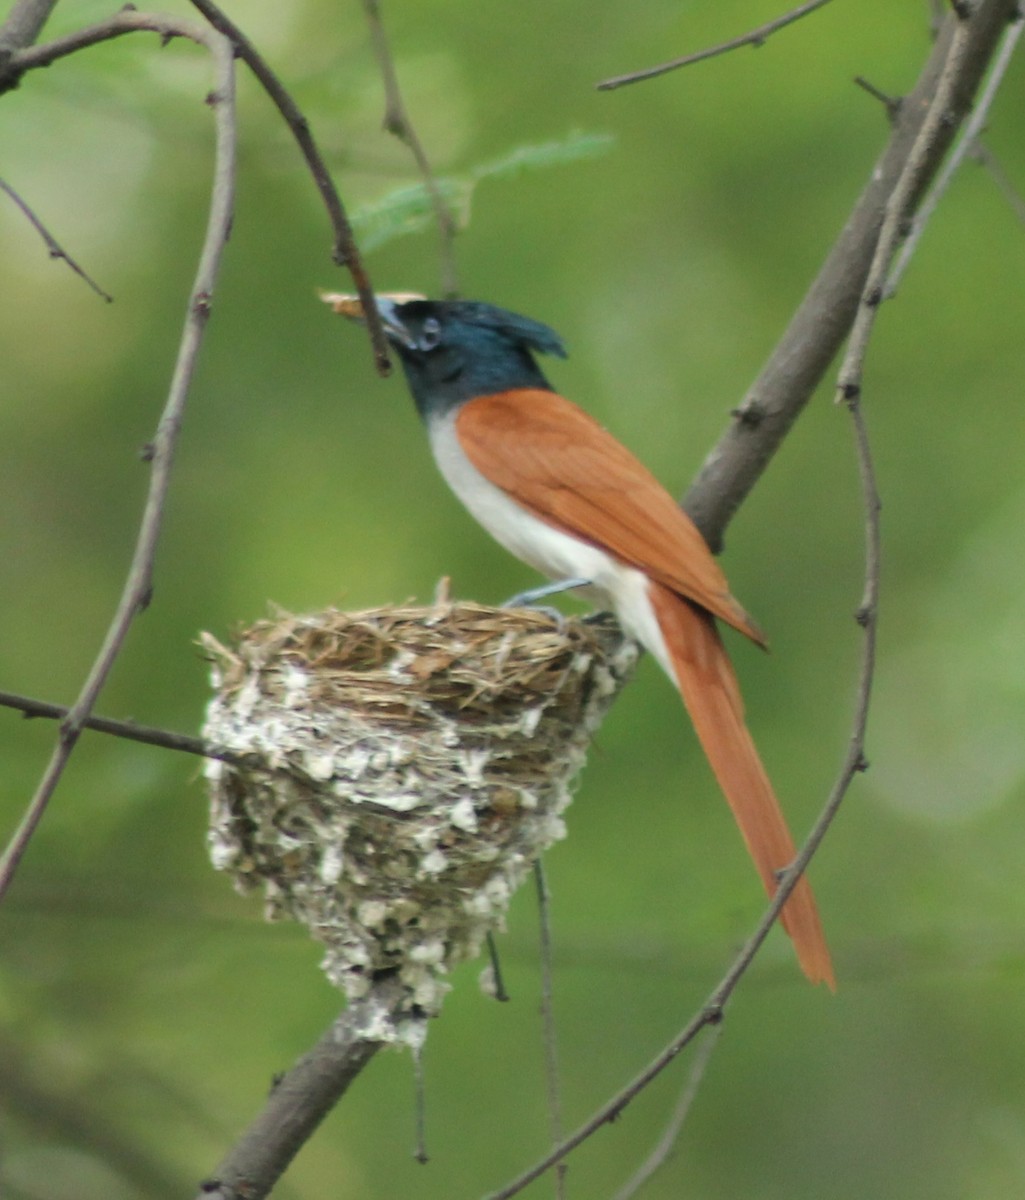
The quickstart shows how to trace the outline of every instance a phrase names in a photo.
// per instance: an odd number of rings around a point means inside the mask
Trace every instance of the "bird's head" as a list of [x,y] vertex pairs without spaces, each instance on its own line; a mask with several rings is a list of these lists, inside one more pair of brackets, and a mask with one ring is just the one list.
[[[483,302],[455,300],[430,300],[413,294],[377,294],[376,300],[384,331],[398,354],[419,410],[424,415],[443,413],[472,397],[521,388],[550,388],[533,355],[540,352],[565,357],[567,353],[559,336],[547,325]],[[363,320],[363,309],[356,297],[324,293],[322,298],[340,314],[354,320]]]

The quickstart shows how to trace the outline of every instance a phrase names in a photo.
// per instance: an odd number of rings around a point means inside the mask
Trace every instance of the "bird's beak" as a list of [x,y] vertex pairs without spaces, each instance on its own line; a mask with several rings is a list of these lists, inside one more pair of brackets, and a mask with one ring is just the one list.
[[[423,296],[415,293],[377,293],[375,299],[379,315],[386,335],[396,345],[414,349],[415,343],[397,315],[397,308],[409,301],[427,299]],[[356,295],[320,291],[320,299],[331,306],[333,311],[351,320],[365,322],[365,315],[362,303]]]

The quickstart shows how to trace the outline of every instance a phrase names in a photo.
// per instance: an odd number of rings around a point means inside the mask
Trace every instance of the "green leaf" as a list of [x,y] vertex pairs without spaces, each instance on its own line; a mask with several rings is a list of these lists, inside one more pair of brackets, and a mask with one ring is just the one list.
[[[458,229],[468,226],[475,191],[480,181],[510,178],[525,170],[550,168],[606,153],[614,143],[614,136],[606,134],[572,132],[565,139],[518,147],[502,157],[471,168],[465,175],[439,177],[436,182],[437,193],[453,216]],[[400,236],[422,232],[434,222],[434,202],[427,184],[421,182],[394,189],[375,201],[361,207],[353,213],[352,224],[363,251],[369,252]]]

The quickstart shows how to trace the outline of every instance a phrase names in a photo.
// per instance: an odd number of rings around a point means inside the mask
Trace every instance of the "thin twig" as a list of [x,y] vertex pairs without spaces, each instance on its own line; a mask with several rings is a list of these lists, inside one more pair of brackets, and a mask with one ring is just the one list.
[[809,1],[747,33],[713,46],[650,68],[610,78],[597,84],[597,90],[612,90],[622,86],[657,77],[683,67],[721,55],[747,45],[760,47],[772,34],[827,4],[830,0],[807,0]]
[[57,241],[27,203],[5,180],[0,179],[0,190],[6,193],[44,240],[51,258],[63,260],[77,274],[85,281],[92,290],[109,303],[113,302],[113,296],[106,292],[71,256]]
[[884,92],[865,77],[860,75],[854,77],[853,83],[864,91],[883,106],[891,123],[896,121],[903,103],[903,98],[891,96]]
[[[538,906],[541,989],[540,1011],[542,1024],[542,1041],[544,1053],[545,1085],[550,1137],[553,1146],[559,1146],[564,1132],[556,1033],[553,980],[554,974],[550,895],[543,865],[539,859],[534,865],[535,888]],[[564,1200],[567,1163],[563,1161],[556,1166],[556,1200]]]
[[895,293],[928,223],[954,176],[968,156],[974,153],[979,144],[978,140],[988,121],[990,111],[1025,27],[1025,15],[1019,13],[1016,19],[1009,25],[979,98],[964,126],[958,144],[944,163],[928,193],[911,223],[910,230],[888,276],[883,292],[883,300],[891,298]]
[[493,993],[494,999],[500,1002],[508,1002],[510,997],[505,985],[497,943],[493,931],[489,931],[486,936],[486,949],[488,957],[491,976],[491,986],[489,990]]
[[373,288],[359,252],[346,211],[323,158],[315,142],[307,120],[287,90],[244,32],[211,0],[190,0],[212,26],[231,41],[239,57],[246,63],[279,111],[299,146],[326,207],[334,235],[333,260],[348,271],[359,295],[379,374],[387,375],[391,370],[386,339],[374,299]]
[[454,215],[444,200],[433,169],[405,106],[387,36],[382,19],[378,0],[362,0],[380,69],[385,93],[384,127],[406,145],[414,157],[435,214],[440,242],[441,289],[445,298],[454,298],[458,293],[458,286],[454,246],[458,231]]
[[[153,566],[164,513],[174,453],[193,371],[209,313],[221,255],[229,235],[233,206],[235,159],[234,56],[229,42],[196,23],[175,21],[174,33],[197,41],[208,49],[214,61],[215,88],[207,98],[214,114],[216,148],[210,213],[167,400],[152,443],[150,483],[137,540],[123,591],[104,641],[76,701],[61,724],[59,738],[39,785],[0,862],[0,898],[6,890],[56,787],[136,615],[145,608],[151,599]],[[111,21],[145,22],[144,13],[121,13]]]
[[414,1134],[414,1160],[423,1165],[429,1162],[426,1128],[426,1075],[424,1059],[425,1043],[421,1040],[412,1048],[414,1087],[414,1111],[415,1115]]
[[1011,208],[1019,222],[1025,224],[1025,198],[1018,190],[1000,161],[989,147],[980,141],[976,141],[970,152],[989,173],[1001,194]]
[[[207,742],[200,738],[168,730],[110,718],[89,715],[82,722],[82,728],[128,740],[225,762],[242,767],[250,766],[247,756]],[[0,706],[20,711],[28,718],[39,718],[62,721],[69,715],[70,708],[0,690]]]
[[837,393],[838,400],[854,398],[860,389],[867,346],[884,293],[887,272],[900,238],[904,235],[916,196],[921,194],[929,164],[931,147],[944,124],[949,122],[962,65],[968,49],[970,24],[969,20],[959,20],[956,24],[943,69],[930,105],[897,184],[887,200],[874,253],[838,376]]
[[813,827],[794,862],[781,877],[775,895],[749,939],[700,1009],[650,1064],[556,1148],[509,1184],[488,1196],[485,1200],[508,1200],[565,1157],[603,1125],[619,1117],[626,1106],[688,1046],[706,1026],[722,1023],[727,1002],[746,972],[829,829],[856,774],[866,769],[865,738],[875,666],[879,578],[879,501],[868,440],[859,404],[855,401],[848,402],[854,423],[865,516],[864,590],[856,618],[864,631],[863,646],[848,748],[836,780]]
[[630,1200],[664,1164],[673,1152],[697,1095],[713,1053],[717,1046],[724,1026],[721,1022],[711,1026],[696,1052],[676,1105],[668,1123],[656,1146],[630,1179],[613,1195],[613,1200]]

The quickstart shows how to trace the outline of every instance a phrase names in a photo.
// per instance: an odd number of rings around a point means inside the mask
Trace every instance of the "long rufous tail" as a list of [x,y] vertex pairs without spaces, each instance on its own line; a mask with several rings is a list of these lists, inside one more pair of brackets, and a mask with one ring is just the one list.
[[[675,671],[678,687],[714,773],[724,793],[769,895],[776,893],[777,873],[790,865],[797,852],[772,787],[744,721],[743,706],[736,678],[712,616],[657,582],[649,581],[649,595]],[[781,912],[781,922],[792,940],[802,969],[812,983],[824,982],[835,991],[834,972],[811,888],[806,878],[802,877]]]

